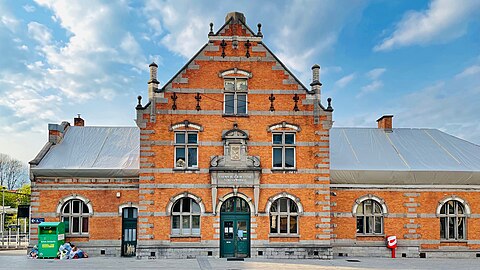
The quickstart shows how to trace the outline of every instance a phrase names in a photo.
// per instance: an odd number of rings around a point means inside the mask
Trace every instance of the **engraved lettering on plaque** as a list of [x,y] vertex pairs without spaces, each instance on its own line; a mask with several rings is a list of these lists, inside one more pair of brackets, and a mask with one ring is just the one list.
[[231,144],[230,149],[231,160],[235,160],[236,161],[240,160],[240,145],[232,145]]

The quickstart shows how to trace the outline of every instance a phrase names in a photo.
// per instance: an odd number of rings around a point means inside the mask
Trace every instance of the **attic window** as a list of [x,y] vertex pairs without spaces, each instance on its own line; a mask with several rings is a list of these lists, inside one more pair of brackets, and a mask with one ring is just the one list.
[[225,78],[224,83],[225,94],[224,95],[224,115],[247,115],[247,93],[248,89],[247,84],[247,79],[243,78]]

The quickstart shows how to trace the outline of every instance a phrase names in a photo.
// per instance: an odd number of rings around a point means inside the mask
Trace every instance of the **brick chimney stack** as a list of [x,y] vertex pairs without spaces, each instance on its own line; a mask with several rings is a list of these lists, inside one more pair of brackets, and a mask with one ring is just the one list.
[[152,100],[154,97],[154,95],[158,88],[159,84],[158,80],[157,79],[157,75],[158,65],[154,62],[153,62],[149,65],[150,71],[150,79],[148,82],[148,92],[149,100]]
[[80,115],[79,113],[77,116],[77,117],[74,118],[74,126],[84,126],[85,124],[84,118],[83,120]]
[[392,121],[393,115],[384,115],[377,120],[378,127],[379,129],[383,129],[386,131],[392,131]]
[[49,142],[53,144],[55,144],[59,143],[62,139],[66,130],[70,125],[71,124],[65,121],[60,124],[48,124],[49,136]]

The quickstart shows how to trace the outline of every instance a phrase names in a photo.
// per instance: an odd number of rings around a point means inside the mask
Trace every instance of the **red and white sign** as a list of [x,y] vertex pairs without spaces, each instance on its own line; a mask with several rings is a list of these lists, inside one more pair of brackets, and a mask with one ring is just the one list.
[[395,250],[397,246],[397,240],[396,236],[387,236],[387,246],[390,250],[391,248],[392,254],[392,258],[395,258]]
[[397,240],[396,236],[387,236],[387,246],[388,248],[393,249],[397,247]]

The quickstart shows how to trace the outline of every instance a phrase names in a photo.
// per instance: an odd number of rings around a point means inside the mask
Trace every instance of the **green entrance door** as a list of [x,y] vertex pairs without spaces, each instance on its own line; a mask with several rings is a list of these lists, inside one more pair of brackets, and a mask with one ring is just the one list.
[[122,219],[122,248],[121,255],[127,257],[134,256],[136,255],[137,233],[137,222],[138,212],[137,208],[129,207],[127,208],[123,208]]
[[241,258],[250,257],[250,209],[248,203],[240,197],[232,197],[225,201],[221,207],[220,220],[221,224],[220,243],[220,256],[224,258]]

